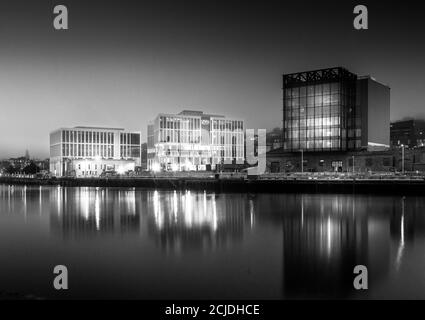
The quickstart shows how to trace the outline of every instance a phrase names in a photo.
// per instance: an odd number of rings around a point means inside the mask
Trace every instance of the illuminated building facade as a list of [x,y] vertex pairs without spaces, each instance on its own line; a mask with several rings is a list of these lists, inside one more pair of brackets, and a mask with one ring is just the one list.
[[117,128],[79,127],[73,128],[61,128],[50,133],[50,172],[55,176],[59,177],[63,176],[92,177],[101,175],[104,172],[110,172],[114,171],[120,174],[130,171],[134,171],[141,163],[141,149],[140,132],[127,132],[123,129]]
[[157,171],[161,170],[170,171],[195,171],[214,170],[218,164],[225,164],[229,163],[244,164],[244,121],[237,119],[230,119],[220,115],[211,115],[198,111],[192,111],[186,110],[176,114],[159,114],[148,126],[148,170]]
[[390,88],[378,82],[369,76],[360,77],[341,67],[283,75],[283,130],[284,150],[288,152],[296,152],[303,150],[308,152],[349,151],[380,147],[389,148],[389,136]]
[[356,84],[357,76],[342,68],[329,69],[283,75],[284,148],[288,151],[298,151],[302,149],[308,151],[326,151],[335,150],[340,151],[360,147],[360,130],[356,125]]

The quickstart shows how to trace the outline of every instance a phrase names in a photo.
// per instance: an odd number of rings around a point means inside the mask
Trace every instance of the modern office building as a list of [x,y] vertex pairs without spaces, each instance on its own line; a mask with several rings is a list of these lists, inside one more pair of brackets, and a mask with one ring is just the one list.
[[410,148],[419,147],[423,147],[425,143],[425,120],[417,120],[411,119],[409,120],[399,121],[391,123],[390,133],[391,137],[391,145],[394,147],[402,146],[403,145]]
[[244,124],[243,120],[226,118],[225,116],[205,114],[200,111],[195,111],[185,110],[177,114],[159,114],[148,126],[148,170],[157,171],[161,170],[170,171],[193,171],[214,170],[218,164],[244,163]]
[[113,171],[121,174],[130,171],[134,171],[136,167],[141,166],[141,149],[140,132],[127,132],[123,129],[117,128],[81,127],[73,128],[60,128],[50,133],[50,171],[53,175],[58,177],[65,176],[88,177],[98,176],[104,172]]
[[390,88],[379,83],[371,77],[360,77],[341,67],[334,68],[303,72],[283,75],[283,150],[290,152],[298,152],[302,150],[307,152],[342,151],[389,147],[389,130]]

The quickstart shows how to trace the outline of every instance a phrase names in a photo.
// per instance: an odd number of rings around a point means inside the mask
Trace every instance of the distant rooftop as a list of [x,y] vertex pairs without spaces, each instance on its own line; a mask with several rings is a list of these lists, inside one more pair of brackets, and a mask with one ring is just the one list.
[[77,126],[73,128],[80,129],[89,129],[106,130],[123,130],[121,131],[125,130],[123,128],[119,128],[103,127],[87,126],[86,126]]
[[177,114],[180,115],[198,116],[215,117],[225,117],[222,115],[218,115],[206,114],[205,115],[203,111],[189,110],[184,110]]
[[198,116],[203,115],[203,111],[189,110],[184,110],[177,114],[182,115],[193,115]]
[[413,123],[425,124],[425,120],[423,119],[407,118],[409,119],[404,119],[393,121],[391,122],[392,126],[394,124],[402,124]]
[[358,76],[358,80],[366,79],[370,79],[377,83],[378,83],[384,86],[389,87],[389,85],[379,81],[375,78],[369,75],[364,75],[362,76]]

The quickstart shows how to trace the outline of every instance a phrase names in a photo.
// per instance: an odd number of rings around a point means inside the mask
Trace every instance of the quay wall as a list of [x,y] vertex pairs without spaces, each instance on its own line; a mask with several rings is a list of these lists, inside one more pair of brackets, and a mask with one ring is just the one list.
[[0,184],[31,185],[55,185],[67,187],[120,187],[127,188],[131,187],[153,189],[180,190],[204,190],[222,193],[223,192],[276,193],[343,193],[376,194],[397,194],[404,195],[406,194],[425,195],[425,180],[415,179],[392,179],[356,179],[334,180],[285,179],[225,179],[191,178],[180,179],[174,178],[69,178],[47,179],[4,177],[0,177]]

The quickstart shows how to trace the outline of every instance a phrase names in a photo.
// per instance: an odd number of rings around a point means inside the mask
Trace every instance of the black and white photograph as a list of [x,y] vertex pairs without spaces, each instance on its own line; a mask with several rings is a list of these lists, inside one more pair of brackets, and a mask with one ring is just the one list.
[[92,0],[0,0],[0,300],[131,300],[149,304],[157,318],[267,318],[267,302],[334,300],[424,300],[425,294],[425,11],[419,1],[390,2],[386,1],[284,0],[243,1],[239,0]]

